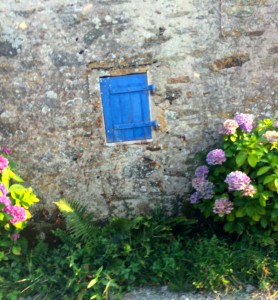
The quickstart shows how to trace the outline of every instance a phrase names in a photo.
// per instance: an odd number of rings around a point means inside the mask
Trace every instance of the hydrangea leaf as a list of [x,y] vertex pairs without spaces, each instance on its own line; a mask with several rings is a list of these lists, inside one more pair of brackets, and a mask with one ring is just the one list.
[[18,222],[12,225],[14,226],[14,227],[20,230],[24,229],[26,227],[27,223],[24,221],[22,222]]
[[278,189],[278,179],[277,177],[274,181],[274,186],[275,184],[276,189]]
[[263,217],[262,219],[261,217],[260,223],[263,228],[266,228],[268,224],[268,220],[267,219]]
[[6,188],[9,188],[9,183],[10,179],[9,175],[8,168],[7,168],[3,170],[1,174],[1,180],[2,184],[4,184]]
[[260,215],[256,214],[254,214],[253,216],[252,214],[252,219],[257,222],[260,221],[260,217],[261,219]]
[[271,167],[269,166],[264,166],[260,168],[257,172],[257,176],[260,176],[266,173],[270,170]]
[[245,216],[246,214],[245,208],[241,208],[237,210],[236,213],[236,217],[240,218]]
[[265,177],[263,183],[264,185],[274,181],[275,177],[275,175],[269,175]]
[[236,156],[236,163],[238,167],[239,165],[239,167],[243,165],[245,162],[247,158],[247,154],[246,153],[241,151],[242,152],[239,152]]
[[258,155],[250,154],[248,157],[248,162],[250,166],[254,168],[257,164],[259,160],[257,156]]
[[266,199],[263,198],[265,197],[260,197],[259,200],[260,205],[263,207],[267,206],[266,205]]
[[233,212],[227,215],[227,221],[232,222],[235,220],[235,216]]
[[8,173],[10,178],[11,179],[15,180],[17,182],[23,182],[24,180],[19,176],[15,174],[12,170],[8,169]]

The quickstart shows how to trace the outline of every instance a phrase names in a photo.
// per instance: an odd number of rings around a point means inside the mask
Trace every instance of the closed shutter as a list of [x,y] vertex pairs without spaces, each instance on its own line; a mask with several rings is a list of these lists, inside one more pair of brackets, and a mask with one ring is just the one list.
[[106,77],[100,78],[100,85],[103,105],[105,126],[107,142],[110,143],[117,142],[143,140],[152,138],[151,131],[151,126],[157,126],[157,121],[150,121],[149,91],[154,89],[154,85],[148,85],[147,78],[147,74],[133,74],[129,75],[112,77]]

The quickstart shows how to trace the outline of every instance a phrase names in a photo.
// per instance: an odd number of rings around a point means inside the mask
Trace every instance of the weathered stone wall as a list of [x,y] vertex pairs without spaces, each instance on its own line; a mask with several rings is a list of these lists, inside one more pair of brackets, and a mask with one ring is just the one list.
[[[117,215],[130,215],[145,212],[159,203],[171,213],[178,207],[178,198],[188,193],[191,179],[194,152],[216,143],[218,125],[227,117],[232,116],[237,112],[247,112],[259,116],[277,117],[278,89],[278,4],[276,0],[101,0],[92,1],[84,0],[6,0],[0,2],[0,145],[13,148],[20,173],[34,188],[41,199],[41,205],[51,209],[51,203],[62,197],[77,199],[86,204],[101,218]],[[157,85],[157,92],[151,97],[152,117],[160,122],[160,129],[154,132],[153,142],[142,144],[106,146],[98,79],[102,75],[135,72],[141,70],[148,71],[151,83]]]

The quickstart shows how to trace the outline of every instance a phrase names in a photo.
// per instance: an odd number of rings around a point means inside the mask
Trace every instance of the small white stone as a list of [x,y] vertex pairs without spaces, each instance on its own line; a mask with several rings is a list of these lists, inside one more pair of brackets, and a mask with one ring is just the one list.
[[113,20],[112,19],[111,16],[107,15],[105,17],[105,21],[109,23]]
[[53,99],[57,99],[58,97],[57,93],[53,91],[47,91],[46,94],[47,97]]
[[42,113],[45,114],[47,114],[50,110],[50,109],[48,106],[44,106],[42,109]]

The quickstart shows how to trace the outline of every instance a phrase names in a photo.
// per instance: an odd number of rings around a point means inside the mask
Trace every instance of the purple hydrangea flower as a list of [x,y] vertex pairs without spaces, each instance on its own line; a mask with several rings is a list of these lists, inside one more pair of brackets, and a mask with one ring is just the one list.
[[226,198],[219,198],[221,199],[217,199],[214,204],[213,211],[214,213],[220,215],[218,216],[222,217],[226,214],[230,214],[233,209],[233,202],[232,202]]
[[210,199],[213,197],[214,193],[214,184],[204,178],[194,178],[192,181],[192,185],[196,190],[197,191],[200,198],[206,199]]
[[275,127],[278,128],[278,122],[277,120],[274,124]]
[[19,206],[13,205],[15,206],[9,205],[2,210],[12,216],[12,218],[9,222],[13,224],[26,220],[27,216],[24,208]]
[[0,184],[0,190],[2,194],[2,196],[6,196],[8,193],[8,191],[4,184]]
[[205,185],[204,184],[203,188],[200,192],[201,195],[203,199],[208,200],[208,199],[212,199],[212,198],[214,195],[214,184],[212,182],[208,181],[207,181]]
[[230,191],[244,191],[249,185],[251,180],[250,179],[246,174],[240,171],[234,171],[227,175],[227,176],[224,182],[226,182]]
[[226,159],[225,152],[221,149],[217,149],[210,151],[207,155],[206,160],[209,165],[217,165],[221,164],[226,161]]
[[1,156],[0,157],[0,173],[5,169],[7,168],[9,163],[7,159],[5,157]]
[[6,206],[10,206],[11,204],[11,203],[10,199],[5,196],[0,196],[0,203],[2,203]]
[[245,189],[242,194],[244,196],[246,196],[253,197],[256,192],[256,190],[254,186],[250,185],[248,185],[248,187],[247,185]]
[[220,133],[221,133],[225,134],[230,135],[234,134],[239,126],[239,125],[236,120],[231,119],[227,119],[223,124],[223,127],[221,129]]
[[209,172],[209,170],[207,166],[203,165],[201,166],[199,166],[195,171],[195,176],[201,178],[206,178]]
[[199,202],[200,200],[200,194],[198,192],[194,192],[191,196],[190,198],[190,202],[191,204],[195,204]]
[[197,191],[201,189],[204,184],[205,184],[207,180],[205,178],[201,177],[195,177],[197,178],[193,178],[192,181],[192,185]]
[[237,116],[233,119],[237,122],[241,129],[245,131],[246,132],[251,132],[253,128],[253,115],[249,114],[245,114],[241,113],[237,115],[235,115]]

